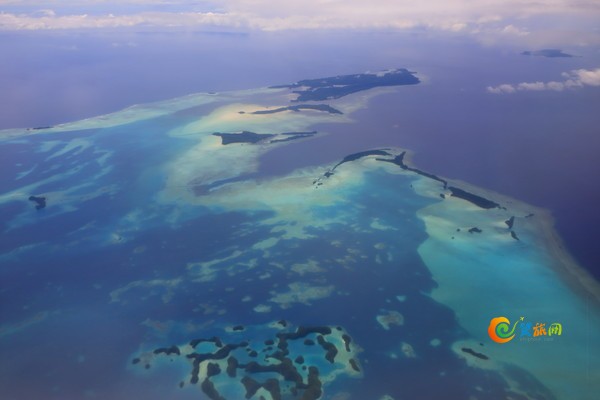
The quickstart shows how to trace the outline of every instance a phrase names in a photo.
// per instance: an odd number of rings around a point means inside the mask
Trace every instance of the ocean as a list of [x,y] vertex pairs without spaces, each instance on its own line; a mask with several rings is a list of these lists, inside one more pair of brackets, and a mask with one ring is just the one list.
[[[509,51],[498,56],[515,64],[496,75],[489,49],[457,42],[452,52],[444,41],[427,49],[419,47],[423,39],[370,34],[350,43],[334,33],[322,40],[288,42],[289,37],[218,35],[191,35],[178,45],[188,49],[199,40],[246,51],[266,47],[274,63],[238,66],[215,73],[221,62],[198,56],[192,62],[210,66],[201,74],[189,64],[177,79],[181,85],[161,94],[187,95],[183,80],[189,74],[205,75],[189,84],[217,94],[200,94],[49,129],[3,131],[15,136],[3,139],[0,198],[1,350],[0,383],[2,398],[211,398],[210,385],[227,399],[242,398],[255,383],[256,396],[268,396],[276,380],[286,399],[316,389],[293,384],[297,375],[308,385],[312,368],[317,368],[324,399],[349,399],[511,397],[565,398],[567,392],[585,398],[597,390],[598,363],[588,357],[598,349],[590,339],[600,320],[592,298],[564,281],[539,228],[549,217],[535,206],[550,208],[570,249],[583,241],[563,234],[564,229],[589,237],[596,213],[586,201],[596,195],[589,176],[594,170],[592,129],[598,117],[591,111],[597,95],[592,90],[546,96],[537,93],[500,97],[484,92],[491,79],[527,79],[544,64],[545,77],[574,68],[574,60],[548,66],[553,60],[530,60]],[[265,90],[226,91],[291,82],[300,79],[405,66],[422,78],[419,85],[367,91],[329,102],[345,114],[306,111],[254,116],[251,110],[287,104],[286,92]],[[498,315],[564,324],[565,334],[545,342],[516,341],[501,348],[485,332],[490,319]],[[95,115],[120,109],[110,99],[119,97],[120,104],[160,99],[161,88],[150,85],[146,94],[126,88],[107,96],[90,86],[100,102],[26,123],[28,111],[5,123],[44,126]],[[451,195],[439,182],[380,160],[399,155],[405,149],[413,150],[412,165],[501,203],[505,207],[486,211]],[[238,132],[242,130],[270,133],[317,131],[315,138],[279,142],[223,144],[212,132]],[[331,168],[349,154],[376,148],[389,153],[385,156],[368,156]],[[37,211],[28,196],[46,196],[47,206]],[[141,35],[142,56],[152,41],[168,40],[169,35],[148,39]],[[275,371],[285,357],[293,364],[287,375]],[[333,48],[338,52],[334,63],[318,56]],[[561,361],[567,356],[574,360],[568,376]],[[515,215],[514,239],[504,221]],[[105,48],[108,65],[126,53],[113,54]],[[92,38],[96,46],[106,46],[113,38]],[[232,60],[244,56],[244,52],[217,55]],[[591,257],[575,252],[586,268]],[[115,65],[95,72],[108,77]],[[376,50],[367,46],[376,39],[380,45]],[[65,73],[71,87],[78,80]],[[90,74],[85,62],[77,70]],[[573,134],[590,139],[584,144]]]

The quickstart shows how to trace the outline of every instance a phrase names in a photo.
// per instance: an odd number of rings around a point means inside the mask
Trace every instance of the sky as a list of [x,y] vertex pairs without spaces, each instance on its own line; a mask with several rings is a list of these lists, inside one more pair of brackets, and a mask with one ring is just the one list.
[[160,27],[164,28],[258,30],[272,31],[295,29],[361,29],[438,30],[476,35],[480,40],[491,44],[499,40],[525,42],[542,45],[546,43],[588,45],[600,45],[600,32],[597,27],[600,14],[600,3],[595,0],[545,0],[541,1],[505,0],[431,0],[425,1],[403,0],[289,0],[285,1],[255,0],[164,1],[158,0],[126,0],[122,1],[88,0],[84,1],[70,0],[1,0],[0,5],[0,30],[93,29],[135,27]]

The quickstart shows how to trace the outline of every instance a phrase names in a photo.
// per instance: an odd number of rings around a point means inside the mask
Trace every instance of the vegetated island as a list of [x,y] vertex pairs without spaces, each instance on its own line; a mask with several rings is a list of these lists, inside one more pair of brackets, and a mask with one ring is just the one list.
[[543,50],[528,51],[524,51],[520,54],[522,55],[531,56],[538,56],[550,58],[569,58],[574,57],[573,55],[566,53],[559,49],[541,49]]
[[477,195],[471,193],[459,188],[451,186],[447,188],[452,192],[452,196],[468,201],[477,206],[485,209],[500,208],[500,205],[497,203]]
[[261,115],[264,114],[272,114],[286,111],[290,111],[299,112],[303,110],[309,110],[326,112],[332,114],[343,114],[342,112],[326,104],[317,104],[313,105],[309,104],[303,104],[299,105],[295,105],[264,110],[260,110],[252,112],[251,114]]
[[351,154],[345,157],[332,168],[329,173],[332,174],[336,168],[345,163],[354,161],[364,157],[373,156],[390,156],[390,153],[384,149],[377,149],[375,150],[369,150]]
[[366,73],[362,74],[346,75],[324,78],[302,80],[294,84],[273,86],[270,88],[283,88],[296,89],[292,92],[299,95],[293,102],[312,101],[319,101],[339,98],[353,93],[378,87],[388,86],[411,85],[420,83],[420,81],[415,75],[415,73],[403,68],[377,73]]
[[260,134],[253,132],[247,131],[243,131],[239,133],[224,133],[216,132],[212,135],[221,137],[222,145],[227,145],[237,143],[257,143],[276,136],[277,135],[271,134]]
[[400,154],[396,156],[392,159],[377,159],[377,161],[390,162],[401,167],[402,169],[410,171],[437,181],[441,182],[445,190],[447,187],[447,181],[433,174],[423,171],[419,169],[410,167],[404,163],[404,158],[406,154],[406,150]]
[[[483,209],[502,208],[499,204],[493,201],[466,191],[462,189],[453,186],[449,186],[447,181],[435,175],[419,169],[411,167],[404,163],[404,158],[407,152],[403,151],[401,154],[397,155],[390,159],[386,158],[376,158],[376,161],[392,163],[405,170],[410,171],[442,183],[444,189],[450,190],[452,196],[458,198],[465,200]],[[334,175],[336,168],[345,163],[353,161],[370,156],[393,156],[387,149],[375,149],[352,154],[345,157],[331,169],[324,173],[323,177],[313,181],[313,185],[320,186],[323,184],[322,180]],[[441,197],[446,198],[443,194]]]
[[35,209],[40,210],[46,207],[46,197],[36,196],[33,195],[29,197],[28,200],[33,202],[36,203]]
[[460,349],[462,352],[466,353],[483,360],[489,360],[489,357],[470,348],[464,347]]
[[509,227],[507,228],[512,229],[514,225],[515,220],[515,216],[511,216],[508,220],[505,221],[505,224]]
[[391,154],[385,150],[380,149],[378,150],[369,150],[351,154],[345,157],[333,167],[329,171],[325,172],[322,178],[318,179],[313,181],[313,185],[320,186],[323,184],[322,179],[323,178],[328,178],[334,175],[336,168],[345,163],[354,161],[364,157],[373,156],[391,156]]
[[238,143],[246,143],[255,144],[269,140],[269,143],[273,143],[289,141],[313,136],[317,134],[317,131],[295,132],[287,132],[276,134],[261,134],[249,131],[244,131],[237,133],[226,133],[216,132],[212,134],[221,138],[221,144],[226,145]]
[[306,132],[295,132],[283,133],[279,134],[284,137],[283,138],[270,140],[270,143],[284,142],[294,140],[310,137],[311,137],[317,134],[317,131],[308,131]]

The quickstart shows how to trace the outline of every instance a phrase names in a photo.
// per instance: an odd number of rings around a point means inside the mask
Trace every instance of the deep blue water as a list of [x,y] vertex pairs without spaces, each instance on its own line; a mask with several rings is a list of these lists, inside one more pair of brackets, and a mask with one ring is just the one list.
[[[410,87],[405,87],[396,94],[378,96],[372,100],[368,109],[357,111],[354,124],[315,126],[318,131],[332,133],[298,145],[294,154],[286,154],[284,149],[265,155],[262,168],[266,172],[291,170],[307,163],[333,163],[347,154],[375,147],[398,146],[415,151],[414,163],[420,168],[448,178],[459,179],[518,199],[551,210],[556,219],[556,226],[568,249],[580,264],[596,277],[600,279],[600,252],[594,241],[600,234],[600,215],[596,206],[600,198],[600,189],[594,183],[596,173],[600,170],[600,159],[594,155],[600,147],[597,129],[600,124],[600,115],[596,111],[600,98],[600,92],[594,87],[562,92],[523,92],[513,95],[492,95],[484,91],[486,86],[509,82],[561,80],[561,72],[582,68],[594,69],[599,61],[596,55],[587,52],[584,57],[563,60],[523,57],[508,49],[503,51],[475,46],[464,42],[449,42],[445,47],[412,39],[397,48],[398,53],[389,58],[426,76],[426,83]],[[408,61],[396,61],[404,52]],[[414,42],[422,44],[421,50],[414,49]]]
[[[430,79],[430,84],[404,90],[399,97],[377,99],[365,123],[347,129],[358,133],[345,143],[323,143],[323,152],[315,152],[309,143],[310,157],[302,151],[280,157],[289,166],[333,161],[347,153],[346,149],[363,150],[365,146],[399,145],[418,151],[414,161],[433,172],[464,180],[551,209],[557,218],[557,226],[572,253],[592,273],[599,277],[600,254],[594,240],[600,232],[600,215],[593,206],[600,198],[593,174],[600,169],[595,152],[600,146],[596,132],[600,117],[595,110],[600,95],[595,88],[560,93],[548,92],[495,96],[485,93],[485,86],[516,82],[561,80],[561,73],[574,69],[598,67],[598,55],[591,48],[580,47],[563,50],[582,57],[559,59],[520,56],[521,48],[480,46],[469,39],[449,36],[445,38],[414,34],[328,32],[322,35],[288,33],[240,35],[191,32],[185,34],[128,32],[109,34],[85,34],[47,33],[43,35],[3,33],[2,51],[11,62],[0,65],[0,88],[4,94],[0,115],[0,127],[44,126],[115,111],[132,104],[160,100],[199,91],[219,91],[287,83],[306,78],[359,72],[399,66],[411,68]],[[130,42],[136,47],[118,46]],[[380,121],[390,122],[386,128]],[[275,154],[271,160],[280,162]]]
[[[101,168],[90,160],[114,149],[106,164],[114,167],[93,185],[116,184],[120,189],[77,204],[77,210],[65,213],[58,205],[35,213],[31,204],[12,202],[0,206],[1,253],[28,243],[40,243],[38,248],[1,261],[0,315],[8,325],[47,312],[45,319],[1,338],[0,398],[78,398],[91,389],[99,398],[197,398],[199,391],[177,389],[186,366],[157,366],[148,372],[133,370],[129,361],[140,351],[185,342],[201,332],[203,336],[221,333],[224,326],[238,324],[258,326],[283,317],[295,324],[340,324],[364,350],[359,356],[364,373],[363,379],[339,378],[326,392],[351,391],[353,399],[377,398],[385,393],[407,398],[468,398],[479,384],[486,398],[502,398],[506,387],[498,375],[468,368],[446,346],[464,335],[450,311],[427,296],[435,284],[415,249],[426,238],[423,225],[413,214],[430,201],[415,197],[406,178],[373,172],[367,185],[346,195],[349,202],[365,207],[321,208],[323,216],[351,210],[344,223],[316,233],[320,239],[280,241],[272,256],[286,265],[316,257],[325,273],[300,278],[276,267],[258,251],[246,251],[235,263],[258,258],[256,270],[241,267],[232,277],[221,271],[214,282],[193,283],[187,275],[187,264],[221,258],[271,236],[267,213],[211,212],[202,207],[156,205],[153,196],[165,184],[161,166],[191,144],[185,139],[166,138],[165,132],[174,122],[193,121],[194,114],[183,113],[108,129],[46,135],[2,145],[0,163],[1,193],[43,177],[82,168],[70,177],[41,186],[38,191],[64,190],[89,180]],[[559,229],[574,254],[593,274],[600,258],[594,239],[599,236],[599,214],[594,206],[600,198],[593,176],[600,166],[595,155],[598,93],[594,88],[568,93],[525,93],[513,96],[493,96],[483,92],[486,85],[510,82],[559,79],[560,72],[593,64],[595,58],[560,60],[520,58],[512,48],[499,53],[475,44],[442,40],[425,45],[423,38],[382,34],[351,36],[335,33],[318,37],[213,35],[191,34],[182,39],[170,35],[48,36],[10,35],[0,43],[13,62],[0,65],[0,86],[6,94],[0,110],[1,127],[48,125],[116,110],[133,103],[153,101],[197,91],[217,91],[291,82],[299,79],[405,66],[431,78],[430,82],[374,99],[368,110],[357,112],[355,124],[315,127],[331,134],[295,144],[293,153],[284,147],[264,156],[261,174],[283,175],[301,166],[336,162],[345,155],[368,148],[394,145],[416,150],[416,165],[433,173],[464,180],[549,208],[556,214]],[[252,308],[299,279],[317,285],[336,285],[331,297],[314,301],[312,306],[298,304],[266,314],[255,313]],[[94,147],[44,162],[46,155],[31,150],[45,140],[66,140],[89,137]],[[110,303],[110,292],[133,281],[153,279],[184,279],[169,302],[163,302],[164,288],[133,288],[120,296],[125,303]],[[374,319],[381,310],[397,310],[404,315],[407,324],[384,331]],[[353,230],[353,226],[367,228],[376,217],[399,229],[397,233]],[[367,258],[345,266],[336,261],[344,248],[354,248]],[[394,258],[381,264],[375,262],[377,243],[386,243]],[[415,360],[402,357],[400,343],[411,343],[418,356]],[[16,183],[11,178],[36,162],[41,166]],[[184,217],[174,226],[164,225],[164,218],[177,210]],[[114,40],[136,40],[135,48],[111,47]],[[123,216],[137,208],[146,219],[129,222]],[[224,316],[204,313],[201,304],[228,311]],[[30,223],[7,231],[15,215]],[[163,323],[164,331],[147,327],[149,320]],[[439,347],[429,346],[433,337],[442,340]],[[75,44],[79,50],[72,52],[60,46]],[[203,330],[198,327],[212,319],[216,321]],[[110,245],[116,231],[122,240]],[[266,271],[272,275],[266,280],[257,277]],[[344,244],[340,248],[330,245],[336,239]],[[398,302],[397,295],[407,295],[406,302]],[[246,293],[254,300],[241,302]],[[405,213],[395,212],[400,203]],[[83,196],[87,188],[72,195]]]
[[[506,385],[497,375],[468,368],[447,346],[465,335],[449,309],[433,301],[427,294],[436,286],[415,249],[426,237],[423,224],[414,214],[432,201],[413,195],[410,178],[377,171],[366,175],[366,183],[342,193],[342,202],[327,206],[316,204],[311,207],[317,218],[338,218],[339,222],[324,228],[312,228],[315,239],[284,239],[266,253],[251,249],[253,244],[274,236],[265,220],[272,216],[267,212],[220,212],[197,206],[177,206],[184,217],[174,224],[164,223],[173,206],[157,204],[152,197],[165,183],[159,167],[188,143],[165,135],[172,117],[164,117],[103,130],[57,134],[52,139],[69,141],[73,137],[86,137],[94,145],[80,154],[68,153],[45,162],[48,154],[32,153],[47,136],[32,137],[14,161],[44,163],[60,162],[56,173],[69,173],[68,162],[84,166],[76,174],[46,185],[44,191],[66,190],[72,185],[90,181],[94,187],[117,183],[118,191],[78,203],[75,210],[60,213],[60,200],[37,212],[31,205],[18,210],[34,219],[5,233],[4,252],[31,243],[40,247],[3,259],[0,271],[3,286],[0,295],[3,319],[7,324],[27,323],[22,329],[2,335],[1,389],[3,398],[79,398],[91,394],[104,398],[187,398],[200,395],[199,388],[182,390],[176,387],[189,373],[184,364],[156,365],[146,372],[131,367],[131,360],[141,351],[186,342],[197,336],[223,335],[224,327],[240,324],[256,327],[246,339],[264,341],[266,324],[281,318],[298,325],[341,325],[364,351],[358,355],[365,377],[357,379],[341,377],[325,388],[327,397],[348,390],[354,399],[375,398],[385,395],[432,398],[442,393],[451,398],[465,398],[475,393],[477,384],[489,399],[505,395]],[[275,292],[282,292],[292,282],[335,287],[329,297],[281,308],[269,301]],[[217,263],[215,280],[196,282],[187,265],[227,257],[237,250],[244,252],[232,260]],[[130,283],[182,279],[167,301],[168,289],[163,286],[132,286],[111,303],[110,293]],[[405,325],[384,330],[376,321],[376,315],[392,310],[404,314]],[[315,260],[324,272],[300,276],[273,264],[291,265]],[[92,159],[110,150],[110,173],[91,181],[101,167]],[[369,228],[375,218],[396,229],[392,233]],[[402,356],[401,343],[410,343],[418,356],[414,359]],[[147,218],[124,223],[123,217],[136,208]],[[10,202],[0,208],[8,223],[15,223]],[[252,308],[258,303],[273,305],[271,313],[256,313]],[[122,237],[116,244],[109,241],[115,231]],[[431,339],[441,339],[440,347],[431,347]],[[256,269],[246,265],[256,258]],[[241,300],[251,295],[251,303]],[[396,296],[407,296],[403,303]]]

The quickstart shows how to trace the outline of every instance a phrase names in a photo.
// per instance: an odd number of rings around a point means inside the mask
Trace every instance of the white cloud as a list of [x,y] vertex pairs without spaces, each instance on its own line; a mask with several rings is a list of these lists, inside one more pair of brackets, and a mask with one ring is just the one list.
[[516,84],[503,84],[496,86],[490,86],[485,89],[490,93],[497,94],[510,94],[519,91],[543,91],[547,90],[554,91],[562,91],[566,89],[580,88],[586,86],[600,86],[600,68],[589,70],[581,69],[568,72],[561,74],[566,79],[561,82],[557,81],[543,82],[524,82]]
[[584,46],[600,45],[600,30],[596,29],[600,16],[600,2],[596,0],[476,0],[379,0],[375,1],[357,0],[112,0],[0,0],[0,30],[125,29],[135,27],[151,28],[253,31],[309,30],[326,29],[384,30],[450,33],[456,35],[468,35],[484,45],[493,45],[500,43],[526,48],[556,47],[577,45]]
[[513,25],[506,25],[501,31],[502,34],[514,35],[519,36],[525,36],[529,34],[529,32],[525,30],[518,28]]
[[239,19],[227,14],[207,13],[170,13],[149,12],[129,15],[87,15],[89,14],[59,16],[49,15],[38,17],[0,13],[0,30],[35,30],[68,29],[109,28],[140,26],[144,25],[168,27],[201,26],[239,26]]
[[133,48],[131,47],[136,47],[139,45],[135,42],[130,41],[126,42],[115,42],[111,43],[111,46],[117,48],[122,47],[126,47]]
[[561,91],[565,88],[565,83],[553,81],[552,81],[545,84],[545,88],[548,90]]
[[501,85],[494,87],[489,87],[487,88],[488,92],[497,94],[508,93],[513,93],[517,90],[516,89],[513,85],[507,84],[501,84]]
[[[555,15],[567,18],[574,15],[584,15],[598,19],[600,10],[597,0],[546,0],[542,2],[515,0],[425,0],[379,0],[375,2],[362,0],[209,0],[203,1],[163,0],[60,0],[0,0],[3,11],[0,15],[0,29],[7,30],[30,29],[71,29],[117,27],[144,25],[174,27],[188,27],[212,25],[236,28],[268,30],[335,28],[372,28],[405,29],[419,27],[459,32],[465,31],[513,36],[526,36],[530,31],[524,26],[516,26],[530,16]],[[101,15],[87,11],[67,15],[60,10],[88,10],[91,6],[111,11]],[[119,10],[127,9],[127,5],[134,5],[136,10],[142,10],[144,6],[161,12],[139,12],[119,15]],[[44,9],[44,12],[18,13],[9,11],[15,6],[22,10],[24,5],[33,10]],[[165,7],[178,11],[165,11]]]
[[576,80],[580,82],[584,85],[596,86],[600,86],[600,67],[599,69],[591,70],[580,69],[578,70],[572,71],[572,80],[574,76]]
[[545,83],[541,82],[537,81],[539,82],[534,82],[528,83],[526,82],[518,84],[517,87],[518,90],[529,90],[534,91],[545,90],[546,88]]

